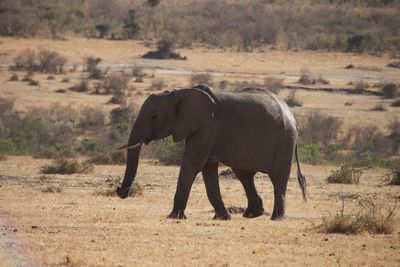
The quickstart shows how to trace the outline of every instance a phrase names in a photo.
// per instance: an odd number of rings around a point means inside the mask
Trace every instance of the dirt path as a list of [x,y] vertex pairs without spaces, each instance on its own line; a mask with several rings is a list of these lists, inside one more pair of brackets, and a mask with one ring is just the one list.
[[34,267],[39,265],[33,261],[28,255],[28,248],[18,236],[18,229],[10,225],[7,220],[5,212],[0,210],[0,266],[5,266],[9,267],[13,266]]

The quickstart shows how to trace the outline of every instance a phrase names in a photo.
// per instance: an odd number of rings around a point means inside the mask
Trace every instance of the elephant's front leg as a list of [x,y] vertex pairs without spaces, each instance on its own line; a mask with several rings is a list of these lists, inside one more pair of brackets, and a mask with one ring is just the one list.
[[204,166],[211,149],[210,138],[207,136],[199,133],[194,136],[192,136],[186,140],[185,147],[185,151],[178,179],[177,187],[174,199],[174,204],[173,209],[168,218],[179,219],[187,219],[184,213],[187,203],[192,185],[196,175],[202,170]]
[[218,178],[218,163],[212,163],[210,164],[206,164],[203,169],[202,173],[206,188],[208,198],[215,211],[214,219],[227,220],[232,219],[224,204],[221,196]]

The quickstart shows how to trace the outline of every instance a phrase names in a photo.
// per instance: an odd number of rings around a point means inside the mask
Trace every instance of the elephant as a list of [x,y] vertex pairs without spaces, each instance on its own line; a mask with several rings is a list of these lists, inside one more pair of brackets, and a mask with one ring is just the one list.
[[177,142],[185,139],[185,149],[180,169],[174,201],[173,208],[168,218],[177,219],[186,219],[185,212],[191,188],[197,173],[202,172],[208,198],[215,212],[214,219],[228,220],[232,217],[225,206],[221,196],[218,177],[218,164],[222,163],[231,168],[244,188],[249,205],[242,216],[249,218],[257,217],[264,214],[263,202],[255,187],[254,177],[257,172],[266,173],[272,182],[274,190],[274,203],[271,220],[283,220],[285,216],[285,198],[292,162],[295,154],[297,165],[297,175],[304,201],[307,199],[306,188],[306,179],[301,172],[297,149],[298,133],[295,119],[286,103],[270,91],[257,88],[245,88],[240,92],[231,92],[215,89],[205,85],[198,85],[191,88],[169,90],[164,92],[150,95],[144,102],[140,110],[129,137],[128,144],[120,147],[127,150],[127,160],[125,173],[121,186],[117,188],[117,195],[121,198],[126,198],[136,174],[141,145],[172,135],[173,141]]

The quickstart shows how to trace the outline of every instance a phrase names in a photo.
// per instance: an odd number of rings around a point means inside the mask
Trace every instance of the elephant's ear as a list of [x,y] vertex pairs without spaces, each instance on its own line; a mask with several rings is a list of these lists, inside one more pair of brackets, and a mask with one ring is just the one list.
[[175,100],[176,106],[176,121],[172,132],[173,140],[176,142],[180,141],[186,138],[200,129],[200,127],[208,122],[213,118],[215,109],[216,109],[216,104],[213,98],[207,93],[201,90],[195,89],[184,89],[176,91],[172,93]]

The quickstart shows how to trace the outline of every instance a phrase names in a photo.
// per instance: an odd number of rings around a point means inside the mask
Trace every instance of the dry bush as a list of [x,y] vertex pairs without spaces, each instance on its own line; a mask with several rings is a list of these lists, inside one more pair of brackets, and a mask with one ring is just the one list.
[[284,86],[283,82],[284,80],[283,78],[271,77],[266,77],[264,80],[263,87],[264,87],[276,94],[280,93],[279,92]]
[[397,163],[392,167],[388,176],[388,177],[387,181],[386,181],[388,185],[400,185],[400,163]]
[[105,77],[105,73],[98,67],[98,64],[103,60],[100,58],[89,57],[85,59],[85,68],[84,66],[85,71],[89,72],[89,79],[102,79]]
[[391,106],[396,107],[400,107],[400,98],[399,98],[395,100],[391,103]]
[[315,81],[312,77],[311,72],[308,68],[302,68],[300,72],[300,76],[298,82],[298,83],[302,84],[307,85],[315,83]]
[[381,90],[384,98],[388,98],[391,99],[396,97],[397,95],[398,97],[398,89],[397,85],[392,83],[388,83],[383,86]]
[[92,154],[92,155],[88,160],[89,163],[99,165],[122,165],[126,163],[127,159],[126,151],[103,151],[105,152],[100,152]]
[[227,207],[228,212],[231,214],[243,214],[246,210],[246,208],[234,206],[232,205],[231,205]]
[[40,84],[41,83],[37,80],[31,79],[28,84],[28,85],[33,86],[39,86]]
[[41,190],[41,192],[46,193],[61,193],[63,191],[63,187],[60,185],[50,185],[48,186],[47,186]]
[[110,120],[112,124],[131,123],[133,122],[136,116],[136,112],[134,107],[132,106],[120,105],[122,106],[113,109],[110,113]]
[[191,86],[193,86],[197,84],[205,84],[211,86],[212,86],[213,83],[213,79],[210,73],[194,73],[191,75],[190,82]]
[[35,70],[37,65],[36,62],[36,54],[35,50],[31,49],[25,49],[19,54],[17,56],[14,60],[14,65],[11,66],[11,69],[16,70],[20,70],[33,71]]
[[361,176],[362,174],[362,170],[351,167],[349,164],[343,164],[340,168],[339,170],[332,171],[330,175],[327,178],[327,182],[330,183],[351,184],[358,184]]
[[66,57],[61,56],[58,52],[45,49],[40,49],[38,55],[38,69],[40,72],[49,73],[63,73],[64,71],[64,67],[67,61]]
[[84,173],[88,173],[94,170],[94,169],[93,165],[86,163],[81,163],[74,159],[59,158],[59,159],[54,160],[50,165],[46,164],[40,167],[40,172],[44,174],[65,174]]
[[307,115],[306,119],[298,124],[302,127],[299,130],[299,138],[302,143],[310,144],[311,143],[322,144],[326,145],[336,138],[342,125],[342,121],[336,117],[328,115],[325,115],[320,112],[312,112]]
[[356,161],[354,164],[361,165],[368,165],[374,161],[378,160],[378,157],[384,157],[390,155],[392,151],[392,145],[390,139],[388,138],[374,126],[369,126],[365,128],[355,127],[350,129],[344,142],[350,145],[353,150],[353,156]]
[[127,89],[130,78],[129,76],[121,72],[113,72],[108,76],[101,82],[96,84],[96,85],[95,89],[93,93],[96,94],[113,94],[113,97],[111,101],[110,99],[110,103],[121,104],[125,104],[126,100],[126,89]]
[[388,139],[391,141],[392,149],[392,154],[395,155],[397,154],[400,148],[400,120],[396,119],[393,119],[388,125],[387,127],[389,131]]
[[53,75],[49,75],[47,78],[47,80],[55,80],[55,77]]
[[136,65],[134,67],[133,65],[132,71],[132,75],[137,78],[141,78],[145,76],[145,75],[142,68]]
[[70,78],[68,77],[64,77],[61,82],[66,83],[68,83],[70,80]]
[[160,90],[167,86],[164,80],[165,79],[160,78],[156,78],[152,80],[152,82],[151,86],[153,89]]
[[223,170],[219,173],[219,177],[227,179],[237,179],[236,175],[234,173],[231,168],[227,168]]
[[70,87],[68,89],[72,91],[79,92],[88,92],[90,88],[88,79],[84,78],[81,78],[80,83]]
[[355,85],[355,89],[354,89],[353,93],[358,94],[362,94],[365,90],[369,88],[369,84],[366,82],[362,80],[358,81],[357,81]]
[[106,119],[106,115],[103,109],[94,107],[85,107],[82,111],[82,116],[80,117],[78,125],[80,129],[85,130],[98,130],[104,128]]
[[383,103],[377,103],[372,109],[371,107],[371,111],[387,111],[387,110],[384,105]]
[[322,218],[322,224],[317,227],[322,231],[328,233],[353,234],[359,234],[365,232],[373,234],[390,234],[394,231],[396,223],[395,212],[394,214],[397,204],[397,198],[395,201],[393,208],[384,213],[382,211],[382,205],[378,205],[375,201],[363,198],[359,198],[359,205],[362,210],[357,213],[352,212],[346,215],[344,211],[345,203],[344,205],[345,198],[342,198],[342,208],[340,212],[332,216]]
[[19,81],[19,76],[15,73],[13,73],[9,79],[9,81]]
[[302,102],[296,98],[296,91],[293,91],[284,99],[288,106],[291,107],[297,107],[295,106],[299,107],[302,106]]

